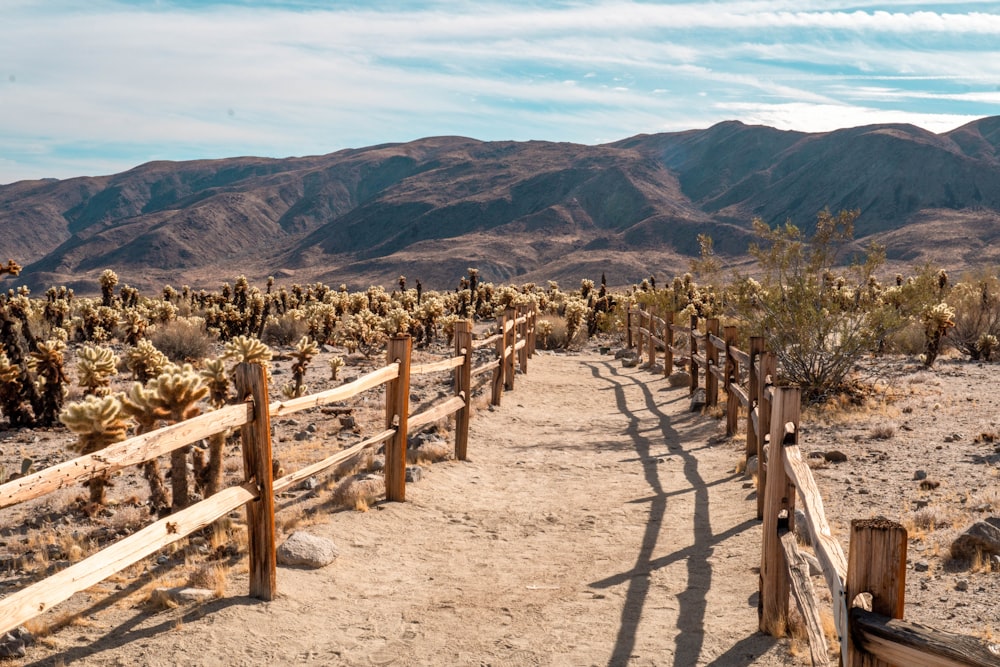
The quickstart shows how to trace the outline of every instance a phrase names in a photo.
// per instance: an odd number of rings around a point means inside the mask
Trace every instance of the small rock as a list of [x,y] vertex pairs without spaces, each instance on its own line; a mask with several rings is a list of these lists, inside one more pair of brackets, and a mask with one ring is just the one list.
[[625,368],[630,368],[638,366],[638,357],[622,357],[622,366]]
[[811,546],[811,537],[809,533],[806,516],[803,510],[796,508],[794,512],[795,518],[795,534],[801,543],[807,546]]
[[383,459],[379,458],[373,458],[369,466],[370,470],[374,472],[380,471],[384,469],[384,463]]
[[977,522],[970,527],[952,543],[950,551],[953,558],[958,559],[971,560],[978,553],[991,556],[1000,555],[1000,517],[992,517]]
[[300,431],[295,433],[293,437],[295,441],[304,441],[309,439],[311,435],[308,431]]
[[831,450],[824,453],[823,457],[827,462],[834,463],[841,463],[847,461],[847,456],[842,452],[838,450]]
[[959,579],[955,585],[955,590],[962,592],[968,591],[969,586],[969,582],[965,579]]
[[317,477],[313,476],[308,478],[304,480],[296,486],[296,489],[302,491],[309,491],[313,490],[319,486],[319,482]]
[[914,565],[914,570],[917,572],[927,572],[929,569],[929,564],[925,561],[917,561]]
[[406,471],[406,483],[412,483],[419,482],[422,476],[422,468],[419,466],[407,466]]
[[280,565],[311,568],[321,568],[331,563],[338,557],[339,552],[335,544],[330,540],[313,535],[303,531],[296,531],[285,540],[277,549],[277,560]]
[[915,470],[913,478],[915,480],[923,480],[927,478],[927,472],[924,470]]
[[5,634],[0,640],[0,658],[16,658],[25,657],[26,653],[25,647],[29,646],[35,641],[33,636],[24,626],[20,626],[15,629]]
[[621,359],[626,357],[630,357],[634,356],[634,352],[627,348],[623,348],[615,351],[615,359]]
[[758,474],[759,468],[758,460],[757,456],[750,456],[747,460],[746,464],[745,477],[752,477]]
[[922,490],[932,490],[936,489],[940,486],[940,482],[935,480],[927,479],[922,479],[918,487]]
[[310,423],[306,428],[305,430],[310,433],[316,433],[318,429],[318,428],[315,423]]
[[706,391],[703,389],[699,388],[691,395],[690,402],[690,412],[699,412],[705,407],[707,402]]
[[356,424],[355,418],[351,415],[342,415],[338,418],[342,428],[349,429],[355,428]]

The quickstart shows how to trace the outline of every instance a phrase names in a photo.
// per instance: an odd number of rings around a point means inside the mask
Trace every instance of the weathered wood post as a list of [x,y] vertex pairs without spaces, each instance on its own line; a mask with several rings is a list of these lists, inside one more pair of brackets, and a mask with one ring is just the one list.
[[699,369],[698,364],[695,358],[698,352],[698,344],[696,336],[698,324],[698,315],[690,315],[690,331],[689,331],[690,345],[689,376],[690,374],[689,387],[690,394],[694,394],[699,385]]
[[528,347],[528,357],[533,358],[536,348],[536,328],[538,316],[538,304],[534,302],[528,312],[529,319],[528,338],[527,349]]
[[514,307],[509,307],[505,310],[504,319],[504,336],[505,342],[504,359],[505,363],[504,380],[504,388],[509,391],[514,389],[515,373],[516,348],[517,336],[516,313]]
[[656,351],[656,344],[654,340],[656,331],[655,326],[655,318],[652,310],[647,311],[647,328],[649,335],[648,366],[651,368],[655,367]]
[[790,574],[780,540],[781,532],[794,530],[795,488],[786,475],[784,463],[784,446],[796,444],[799,423],[800,391],[799,387],[777,387],[775,393],[768,459],[768,473],[762,531],[762,549],[760,573],[759,607],[761,632],[774,636],[783,636],[787,633],[790,585]]
[[772,401],[769,382],[776,372],[777,357],[771,352],[766,351],[760,355],[760,370],[758,380],[758,393],[759,397],[758,408],[757,458],[758,463],[757,518],[763,520],[765,494],[768,481],[768,471],[770,463],[764,449],[768,442],[771,431]]
[[726,434],[731,437],[736,434],[738,427],[739,402],[730,390],[731,384],[738,383],[739,373],[739,364],[731,353],[731,348],[735,347],[738,336],[737,326],[725,326],[724,331],[724,340],[726,341],[724,375],[725,380],[724,389],[726,397],[727,416],[726,423]]
[[667,310],[665,318],[666,323],[664,333],[665,352],[664,371],[664,377],[670,376],[673,372],[674,361],[673,358],[674,332],[673,327],[675,314],[672,310]]
[[746,457],[759,456],[758,447],[758,435],[753,423],[753,410],[759,403],[759,385],[758,372],[760,355],[765,351],[765,338],[758,336],[750,337],[749,360],[748,400],[747,427]]
[[645,317],[645,306],[640,306],[640,308],[632,322],[637,322],[636,341],[636,358],[640,363],[644,354],[644,348],[643,325]]
[[523,342],[523,346],[517,352],[518,363],[522,374],[527,374],[529,353],[528,355],[528,323],[527,308],[519,305],[516,309],[517,320],[524,320],[517,325],[518,331],[518,339]]
[[630,350],[633,346],[632,321],[632,316],[633,310],[631,304],[627,306],[626,315],[626,348]]
[[718,336],[720,323],[718,318],[710,318],[706,320],[706,341],[705,345],[706,367],[706,405],[712,406],[716,406],[718,402],[718,379],[712,371],[718,366],[718,347],[712,342],[711,335]]
[[384,472],[387,500],[401,502],[405,501],[405,477],[410,385],[410,366],[412,341],[409,335],[395,335],[389,340],[387,352],[387,364],[399,363],[399,376],[386,384],[386,429],[395,427],[395,434],[385,443],[385,467]]
[[[845,585],[848,607],[858,595],[869,592],[872,596],[872,612],[893,619],[903,619],[907,544],[907,532],[900,524],[883,518],[852,520],[849,548],[847,578]],[[852,633],[848,633],[848,667],[890,667],[890,663],[879,660],[863,651],[853,640]]]
[[464,406],[456,413],[455,442],[455,459],[462,461],[467,460],[467,452],[469,429],[471,413],[471,379],[473,343],[472,338],[472,322],[468,320],[461,320],[455,323],[455,355],[464,357],[463,364],[455,369],[454,374],[455,393],[464,399]]
[[504,385],[504,378],[506,366],[505,352],[506,346],[506,334],[502,332],[505,330],[505,323],[501,319],[501,333],[497,338],[495,345],[497,356],[496,367],[493,372],[492,376],[491,397],[491,405],[496,406],[500,406]]
[[249,563],[249,596],[266,601],[273,600],[276,594],[276,537],[275,533],[272,456],[272,447],[266,370],[259,364],[240,363],[234,370],[234,382],[237,393],[243,399],[250,398],[253,403],[253,421],[241,427],[241,433],[245,480],[256,482],[258,498],[246,504],[247,515]]

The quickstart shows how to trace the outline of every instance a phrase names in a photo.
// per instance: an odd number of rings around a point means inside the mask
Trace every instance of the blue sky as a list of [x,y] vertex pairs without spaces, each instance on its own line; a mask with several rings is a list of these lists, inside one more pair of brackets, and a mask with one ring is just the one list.
[[981,117],[1000,114],[1000,2],[831,2],[823,0],[700,0],[695,2],[474,0],[453,2],[186,1],[0,0],[0,184],[25,179],[114,173],[151,160],[179,160],[250,155],[278,157],[306,155],[436,135],[465,135],[485,140],[538,139],[596,144],[639,134],[702,128],[727,119],[815,132],[879,122],[909,122],[939,133]]

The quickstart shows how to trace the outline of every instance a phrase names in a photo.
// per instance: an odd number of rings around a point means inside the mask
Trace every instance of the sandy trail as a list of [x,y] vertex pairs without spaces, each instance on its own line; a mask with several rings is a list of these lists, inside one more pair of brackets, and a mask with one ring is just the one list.
[[421,482],[407,486],[407,503],[382,503],[367,513],[344,511],[306,529],[336,541],[342,553],[333,565],[318,571],[278,568],[279,598],[267,604],[245,598],[246,578],[231,582],[229,598],[152,615],[131,610],[95,615],[87,626],[62,631],[53,650],[33,664],[147,665],[719,665],[783,665],[789,660],[785,646],[757,633],[756,590],[760,537],[751,487],[733,471],[739,452],[719,436],[719,422],[689,412],[687,388],[670,388],[663,378],[645,369],[626,369],[607,356],[539,353],[496,411],[481,410],[473,416],[468,462],[440,462],[427,469]]

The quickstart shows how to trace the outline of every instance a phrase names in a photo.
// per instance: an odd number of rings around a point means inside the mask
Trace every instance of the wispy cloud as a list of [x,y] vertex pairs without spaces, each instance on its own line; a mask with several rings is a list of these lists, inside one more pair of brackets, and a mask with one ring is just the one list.
[[823,0],[764,0],[652,3],[624,0],[564,2],[398,2],[372,9],[364,2],[145,2],[41,3],[0,0],[0,183],[25,178],[106,173],[152,159],[184,159],[244,154],[285,155],[306,154],[438,134],[462,134],[483,139],[544,139],[598,143],[638,133],[687,129],[733,118],[793,129],[816,130],[876,122],[910,122],[941,131],[993,112],[1000,84],[1000,19],[995,2],[918,2],[898,0],[850,6]]

